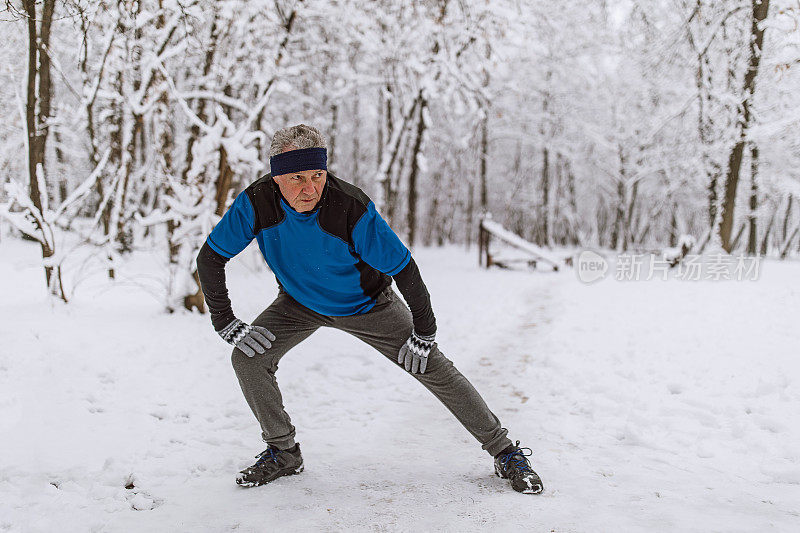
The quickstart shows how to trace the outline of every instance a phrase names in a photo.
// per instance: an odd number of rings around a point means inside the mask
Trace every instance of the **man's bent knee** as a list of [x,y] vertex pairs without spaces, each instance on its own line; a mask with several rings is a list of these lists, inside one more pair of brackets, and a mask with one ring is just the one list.
[[252,357],[248,357],[244,352],[237,348],[234,348],[231,357],[231,362],[234,369],[237,374],[250,372],[257,368],[263,368],[272,373],[277,372],[277,359],[279,359],[277,352],[273,352],[273,349],[267,349],[264,354],[257,354]]
[[434,346],[430,352],[428,358],[425,372],[422,374],[414,374],[420,377],[433,376],[449,376],[458,372],[455,368],[453,362],[448,358],[438,349],[438,345],[434,344]]
[[231,358],[231,362],[234,369],[237,373],[247,364],[249,358],[238,348],[234,348],[232,352]]

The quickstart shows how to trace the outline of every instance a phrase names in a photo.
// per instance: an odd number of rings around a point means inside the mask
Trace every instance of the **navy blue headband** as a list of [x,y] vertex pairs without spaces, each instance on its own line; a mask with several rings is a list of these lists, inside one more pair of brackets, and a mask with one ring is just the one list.
[[304,148],[285,152],[270,157],[270,174],[274,176],[308,170],[327,170],[327,150],[324,148]]

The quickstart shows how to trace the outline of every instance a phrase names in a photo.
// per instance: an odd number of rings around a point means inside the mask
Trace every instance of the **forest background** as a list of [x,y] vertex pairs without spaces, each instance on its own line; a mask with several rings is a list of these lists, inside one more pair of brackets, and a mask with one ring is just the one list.
[[[157,294],[167,310],[204,307],[194,272],[194,259],[205,237],[238,192],[269,170],[266,152],[273,131],[302,121],[320,128],[329,137],[329,169],[369,193],[386,219],[409,246],[474,242],[479,220],[488,213],[507,228],[542,247],[593,247],[620,251],[661,249],[676,245],[681,235],[691,235],[697,251],[708,249],[785,258],[800,252],[800,26],[800,3],[796,0],[617,0],[556,3],[527,0],[322,1],[164,0],[7,0],[1,15],[4,52],[0,72],[0,233],[40,242],[45,281],[52,295],[67,302],[79,284],[80,272],[104,269],[114,279],[134,250],[149,250],[163,259]],[[93,253],[76,265],[72,285],[61,275],[68,258],[88,246]]]

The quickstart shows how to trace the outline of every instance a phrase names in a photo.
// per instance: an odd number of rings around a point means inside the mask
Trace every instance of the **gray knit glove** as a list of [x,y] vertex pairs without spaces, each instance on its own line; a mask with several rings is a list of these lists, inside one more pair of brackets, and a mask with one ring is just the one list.
[[399,352],[397,362],[404,365],[406,371],[423,374],[427,365],[427,358],[434,344],[435,334],[430,336],[422,336],[416,333],[413,329],[412,333]]
[[237,319],[233,321],[220,331],[218,333],[225,341],[239,349],[248,357],[253,357],[257,354],[262,354],[273,345],[269,341],[273,341],[277,338],[267,329],[260,326],[252,326]]

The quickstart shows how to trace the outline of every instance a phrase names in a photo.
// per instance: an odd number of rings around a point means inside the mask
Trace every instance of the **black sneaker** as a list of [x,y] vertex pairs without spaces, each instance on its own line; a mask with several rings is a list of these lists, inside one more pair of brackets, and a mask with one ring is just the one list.
[[253,487],[262,485],[283,476],[297,474],[303,471],[304,467],[299,445],[296,443],[293,451],[287,450],[281,450],[271,445],[264,451],[256,456],[257,460],[255,464],[245,469],[238,474],[236,480],[237,484],[244,487]]
[[[537,494],[543,492],[543,485],[539,476],[532,469],[527,457],[533,454],[531,448],[519,448],[520,441],[517,441],[515,445],[511,446],[505,451],[497,455],[494,460],[495,472],[498,477],[510,479],[512,487],[515,491],[527,494]],[[525,449],[529,453],[523,453]]]

